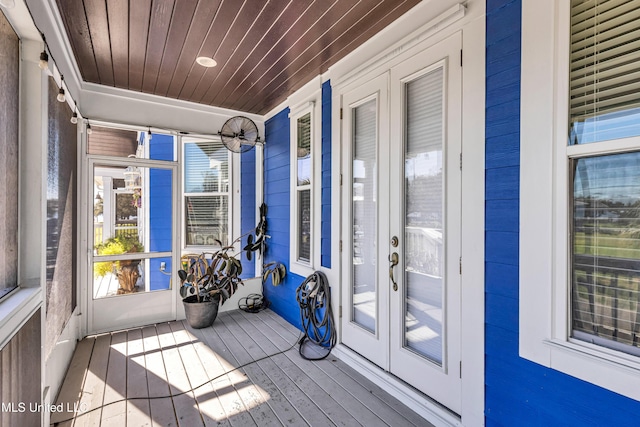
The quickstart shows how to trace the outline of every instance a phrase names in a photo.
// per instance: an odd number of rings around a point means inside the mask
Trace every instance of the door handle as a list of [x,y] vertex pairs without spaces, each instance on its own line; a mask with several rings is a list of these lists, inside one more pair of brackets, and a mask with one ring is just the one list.
[[396,291],[398,290],[398,286],[396,281],[394,277],[394,268],[399,262],[399,256],[397,252],[393,252],[389,257],[390,266],[389,271],[389,277],[393,284],[393,290]]

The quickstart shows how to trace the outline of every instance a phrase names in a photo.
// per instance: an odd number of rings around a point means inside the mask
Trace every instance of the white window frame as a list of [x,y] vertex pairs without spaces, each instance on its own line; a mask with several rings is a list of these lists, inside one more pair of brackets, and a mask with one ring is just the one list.
[[236,192],[236,188],[239,188],[239,155],[234,155],[229,150],[228,157],[229,171],[228,169],[229,185],[228,192],[211,192],[189,193],[185,190],[186,183],[185,176],[186,161],[185,156],[186,151],[184,148],[185,144],[201,141],[221,142],[218,136],[207,137],[206,135],[201,137],[181,137],[178,143],[181,151],[180,162],[181,166],[180,173],[180,180],[182,184],[181,191],[181,201],[182,223],[181,227],[182,241],[182,247],[183,251],[196,253],[210,251],[219,249],[218,245],[187,245],[187,213],[185,205],[187,197],[214,195],[227,195],[228,199],[228,207],[227,211],[228,221],[228,242],[223,242],[223,245],[228,245],[232,243],[232,239],[237,238],[236,222],[239,226],[239,221],[234,221],[233,212],[239,212],[239,207],[234,204],[239,202],[239,197],[235,197]]
[[[290,190],[290,249],[289,270],[293,273],[306,277],[312,274],[320,264],[320,229],[318,209],[321,205],[320,195],[321,183],[321,116],[321,111],[318,92],[313,97],[295,107],[290,109],[290,163],[291,167]],[[310,185],[297,186],[297,163],[298,133],[297,120],[308,114],[310,115],[310,121],[311,181]],[[298,239],[300,226],[298,218],[298,191],[310,189],[311,234],[309,263],[298,259]]]
[[522,0],[522,25],[520,187],[519,352],[521,357],[586,381],[636,400],[640,400],[640,358],[570,338],[570,248],[568,239],[570,191],[569,159],[627,151],[633,147],[640,150],[640,137],[628,138],[568,147],[568,99],[570,2],[563,0]]

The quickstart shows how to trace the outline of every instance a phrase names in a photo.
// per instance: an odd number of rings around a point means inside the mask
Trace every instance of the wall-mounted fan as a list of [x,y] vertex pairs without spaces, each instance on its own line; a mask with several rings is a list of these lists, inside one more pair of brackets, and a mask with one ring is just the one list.
[[260,139],[257,127],[253,121],[248,118],[241,116],[235,116],[226,121],[219,132],[222,142],[228,150],[237,153],[247,152],[247,151],[251,150]]

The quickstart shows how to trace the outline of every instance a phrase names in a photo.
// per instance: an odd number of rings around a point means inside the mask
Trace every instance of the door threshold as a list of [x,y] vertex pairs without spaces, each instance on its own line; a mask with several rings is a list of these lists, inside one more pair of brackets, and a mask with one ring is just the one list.
[[383,389],[388,393],[399,400],[408,407],[429,422],[438,427],[443,427],[462,426],[461,420],[460,416],[439,404],[424,394],[404,382],[393,375],[383,370],[348,347],[342,344],[338,344],[333,350],[332,353],[352,368]]

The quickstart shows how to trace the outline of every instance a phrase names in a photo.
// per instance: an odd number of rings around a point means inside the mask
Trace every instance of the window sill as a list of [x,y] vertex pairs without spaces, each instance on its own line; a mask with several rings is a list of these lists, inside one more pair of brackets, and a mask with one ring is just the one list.
[[0,348],[3,348],[15,334],[41,305],[42,301],[42,293],[40,287],[21,287],[14,291],[0,302]]
[[289,270],[292,273],[304,277],[308,277],[316,271],[311,265],[303,264],[296,261],[290,261]]
[[[558,340],[545,340],[541,342],[549,351],[549,363],[544,365],[550,368],[564,373],[633,399],[640,401],[640,389],[636,386],[640,381],[640,362],[617,354],[610,354],[599,349],[591,348],[588,343],[577,343]],[[533,360],[538,363],[542,362]]]

